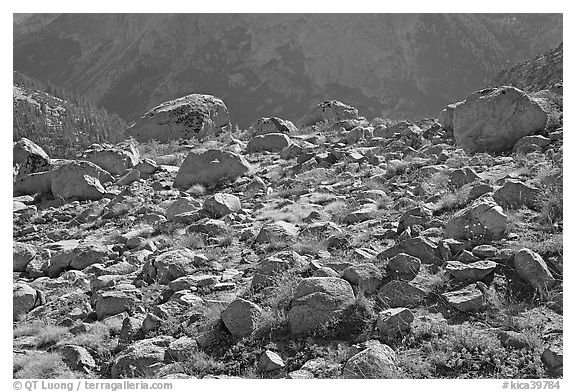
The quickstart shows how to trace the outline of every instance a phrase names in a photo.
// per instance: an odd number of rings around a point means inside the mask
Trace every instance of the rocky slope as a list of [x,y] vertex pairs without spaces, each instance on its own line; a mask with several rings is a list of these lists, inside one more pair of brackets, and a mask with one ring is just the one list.
[[84,98],[66,92],[62,89],[39,82],[14,71],[13,86],[13,140],[16,141],[24,137],[33,140],[46,150],[48,154],[65,158],[71,157],[84,150],[93,143],[102,142],[117,142],[123,140],[126,123],[116,115],[108,113],[105,109],[98,108]]
[[557,46],[562,39],[562,15],[508,14],[497,15],[431,14],[365,15],[343,14],[321,15],[293,14],[260,15],[250,14],[187,15],[161,14],[124,15],[102,14],[65,14],[58,16],[15,15],[14,68],[43,81],[48,81],[82,95],[131,121],[146,110],[164,101],[193,93],[211,94],[222,98],[229,106],[232,122],[246,128],[255,118],[274,115],[296,122],[315,103],[335,97],[344,97],[366,117],[413,118],[434,115],[447,103],[484,86],[498,70]]
[[503,69],[491,83],[492,86],[497,86],[506,85],[513,86],[526,91],[535,92],[546,89],[553,89],[559,83],[563,82],[563,46],[562,44],[551,50],[525,62],[516,65],[508,69]]
[[[452,133],[434,119],[398,122],[361,119],[356,109],[334,100],[317,105],[306,117],[316,124],[298,128],[279,121],[256,121],[248,131],[223,133],[203,142],[131,143],[91,146],[80,160],[54,160],[28,139],[17,142],[13,152],[20,164],[13,205],[13,260],[14,378],[170,378],[550,378],[563,376],[563,223],[562,206],[563,148],[561,124],[539,130],[543,135],[519,135],[514,147],[497,154],[467,153],[456,144]],[[507,121],[515,122],[511,102],[497,100]]]

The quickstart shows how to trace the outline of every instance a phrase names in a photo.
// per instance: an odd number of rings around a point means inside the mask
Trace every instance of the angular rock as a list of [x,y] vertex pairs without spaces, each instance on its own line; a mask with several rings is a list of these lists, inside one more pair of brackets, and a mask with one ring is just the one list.
[[401,280],[410,281],[414,279],[420,270],[421,266],[421,262],[419,258],[409,255],[405,253],[399,253],[390,259],[386,265],[386,269],[389,275],[396,278]]
[[520,277],[527,282],[533,287],[539,290],[540,293],[543,294],[554,286],[556,282],[543,259],[539,254],[527,248],[523,248],[514,256],[513,263],[514,268]]
[[382,286],[378,292],[378,297],[386,306],[391,308],[404,307],[412,308],[418,305],[424,300],[428,293],[415,285],[404,281],[394,280]]
[[102,184],[114,180],[109,173],[93,163],[85,161],[71,161],[63,164],[51,172],[51,191],[54,196],[63,199],[76,198],[80,200],[96,200],[102,198],[106,192]]
[[83,347],[75,345],[65,345],[57,350],[61,353],[63,361],[69,366],[71,370],[87,372],[97,367],[94,359],[87,349]]
[[393,337],[400,336],[410,331],[412,323],[414,319],[414,314],[407,308],[392,308],[383,311],[378,314],[376,328],[384,335]]
[[426,226],[432,219],[432,211],[424,206],[419,206],[406,211],[400,218],[397,230],[398,234],[402,233],[406,228],[416,225]]
[[45,295],[40,291],[35,289],[24,283],[13,283],[13,320],[15,321],[36,307],[45,304]]
[[283,134],[296,133],[297,129],[294,124],[290,121],[281,119],[276,117],[266,118],[268,117],[262,117],[250,125],[249,132],[252,136],[264,135],[270,133],[281,133]]
[[306,115],[302,121],[304,126],[314,125],[315,124],[322,121],[334,121],[332,122],[348,119],[353,119],[358,118],[358,110],[341,102],[334,100],[327,100],[329,101],[324,101],[318,104]]
[[445,232],[445,237],[461,240],[469,240],[475,243],[484,243],[490,241],[501,239],[506,231],[507,221],[507,217],[500,206],[493,201],[489,200],[480,200],[469,206],[459,211],[450,219],[446,225]]
[[13,196],[29,195],[40,194],[47,194],[51,193],[51,186],[52,182],[51,177],[51,173],[48,171],[28,174],[16,179],[13,185]]
[[201,265],[206,261],[205,256],[196,253],[188,249],[174,249],[163,253],[158,256],[149,259],[143,267],[143,276],[150,281],[157,281],[161,284],[168,284],[172,281],[183,276],[191,274]]
[[294,241],[297,237],[299,232],[298,227],[288,222],[282,221],[277,221],[272,223],[266,224],[262,227],[255,240],[256,243],[267,243],[290,242]]
[[481,180],[481,178],[472,168],[468,167],[453,170],[450,174],[450,181],[452,185],[458,188],[469,183],[479,180]]
[[270,350],[266,350],[261,356],[258,363],[258,370],[263,373],[276,371],[284,367],[285,365],[281,357],[276,353]]
[[358,289],[367,294],[374,293],[382,282],[383,276],[381,271],[373,264],[368,263],[366,264],[354,265],[346,268],[342,274],[342,278],[354,285],[358,286]]
[[425,237],[421,236],[408,238],[399,242],[387,249],[377,255],[377,259],[383,261],[390,259],[401,253],[404,253],[411,256],[416,257],[424,264],[437,264],[441,263],[441,259],[438,257],[437,250],[437,246],[431,241]]
[[453,122],[454,136],[457,144],[470,152],[501,152],[512,148],[518,140],[525,136],[533,135],[545,128],[548,118],[546,111],[533,99],[524,92],[514,87],[502,86],[503,87],[489,88],[476,92],[467,97],[463,103],[454,108]]
[[180,197],[170,204],[166,210],[166,218],[169,220],[175,220],[176,215],[197,211],[201,206],[200,202],[192,198],[186,197]]
[[136,305],[141,297],[141,294],[139,290],[116,290],[112,291],[106,292],[98,294],[95,304],[95,309],[98,320],[102,320],[107,317],[119,314],[133,309]]
[[388,346],[384,344],[374,344],[349,359],[346,363],[343,370],[342,377],[348,379],[389,379],[398,378],[399,373],[396,364],[396,357],[394,351]]
[[484,293],[478,288],[476,284],[470,284],[462,289],[442,294],[442,297],[452,306],[458,310],[464,312],[474,312],[479,310],[484,304]]
[[81,244],[77,242],[70,242],[62,241],[51,245],[56,251],[49,260],[47,272],[49,277],[56,277],[64,271],[70,269],[81,270],[91,265],[107,261],[115,254],[108,246],[95,242],[86,242]]
[[291,141],[289,137],[284,134],[280,133],[267,133],[267,134],[256,136],[250,140],[246,148],[247,153],[266,152],[279,152],[290,145]]
[[186,158],[182,164],[174,181],[173,186],[181,189],[186,189],[196,184],[207,185],[213,185],[220,182],[234,180],[248,172],[250,166],[243,156],[232,152],[216,150],[212,149],[202,153],[197,153],[191,152]]
[[165,354],[167,362],[182,362],[186,360],[195,353],[198,349],[198,345],[195,339],[193,339],[187,336],[183,336],[171,342],[166,350],[166,354]]
[[446,271],[456,279],[456,280],[466,282],[475,282],[481,280],[495,269],[497,265],[495,262],[487,260],[482,260],[467,264],[457,261],[448,261],[446,267]]
[[222,100],[211,95],[191,94],[161,104],[148,111],[131,127],[126,130],[126,134],[140,141],[157,140],[162,143],[171,140],[198,138],[202,139],[210,135],[219,133],[225,127],[230,127],[230,121],[228,109]]
[[288,313],[288,321],[291,331],[297,334],[311,331],[333,320],[337,320],[342,316],[342,312],[349,306],[354,299],[354,294],[352,288],[348,282],[340,278],[324,277],[315,277],[303,279],[296,288],[294,296],[291,302],[291,307]]
[[29,174],[47,171],[51,170],[50,158],[42,148],[27,138],[21,138],[18,142],[14,143],[13,150],[13,164],[18,165],[18,172],[17,177],[21,177]]
[[221,317],[224,324],[228,330],[234,337],[241,338],[250,336],[256,328],[262,314],[262,309],[257,305],[250,301],[239,298],[237,298],[222,312]]
[[167,348],[174,338],[169,336],[160,336],[152,338],[141,340],[131,344],[127,348],[120,352],[116,358],[112,361],[111,374],[112,378],[154,378],[156,370],[164,364],[165,353]]
[[204,210],[208,211],[213,217],[217,218],[221,218],[229,214],[234,212],[238,212],[241,208],[240,200],[237,196],[229,194],[223,193],[216,193],[216,194],[209,196],[205,201],[203,205]]
[[35,257],[37,253],[37,249],[33,246],[28,244],[23,243],[14,241],[13,244],[13,272],[22,272],[26,271],[26,267],[31,260]]
[[104,148],[98,145],[94,148],[89,149],[83,152],[83,158],[86,160],[95,164],[104,170],[114,175],[121,175],[134,168],[138,164],[139,156],[137,149],[132,143],[125,143],[112,148]]
[[526,206],[530,208],[535,208],[538,202],[539,190],[518,180],[511,179],[506,181],[502,187],[495,191],[493,197],[496,202],[503,207],[510,207],[517,208],[522,206]]

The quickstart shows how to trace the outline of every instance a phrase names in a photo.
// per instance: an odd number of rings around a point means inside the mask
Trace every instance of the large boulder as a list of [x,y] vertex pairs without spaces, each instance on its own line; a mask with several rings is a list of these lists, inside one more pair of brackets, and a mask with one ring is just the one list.
[[358,110],[355,108],[335,100],[328,100],[320,103],[313,107],[311,111],[305,116],[302,122],[304,126],[314,125],[315,124],[322,121],[330,121],[334,122],[347,119],[353,119],[358,118]]
[[182,164],[174,181],[173,185],[178,188],[185,189],[195,184],[208,185],[213,185],[222,181],[233,180],[247,173],[250,166],[243,156],[232,152],[216,150],[213,149],[199,154],[192,152],[188,155]]
[[265,134],[256,136],[250,140],[246,148],[247,153],[266,152],[277,152],[281,151],[285,148],[291,144],[291,140],[287,135],[280,133],[269,133]]
[[291,121],[285,120],[275,117],[268,118],[266,117],[262,117],[251,124],[249,129],[249,133],[253,136],[263,135],[270,133],[279,133],[286,134],[298,132],[295,126]]
[[511,149],[519,139],[525,136],[532,135],[543,130],[546,126],[548,118],[547,112],[533,99],[524,92],[514,87],[506,86],[485,89],[469,95],[464,102],[454,108],[453,121],[453,131],[456,144],[471,152],[499,152]]
[[347,361],[344,367],[342,377],[348,379],[387,379],[398,378],[398,370],[396,364],[396,357],[394,352],[388,345],[375,343],[364,350],[353,356]]
[[202,139],[209,135],[218,133],[222,128],[230,126],[228,109],[222,100],[211,95],[193,94],[162,103],[147,112],[131,127],[125,132],[139,141],[156,140],[163,142],[180,138],[187,139],[195,138]]
[[295,333],[303,333],[311,331],[318,327],[322,326],[331,321],[337,320],[342,316],[342,312],[351,304],[354,299],[354,293],[351,286],[346,280],[332,277],[313,277],[303,279],[296,288],[294,296],[291,302],[291,307],[288,313],[288,321],[291,331]]
[[102,184],[114,180],[110,173],[104,170],[92,162],[84,161],[69,161],[62,164],[51,172],[51,192],[55,197],[65,199],[75,198],[79,200],[96,200],[102,198],[106,192]]
[[501,239],[506,231],[507,221],[507,217],[500,206],[490,199],[484,199],[477,202],[472,205],[457,212],[448,222],[445,229],[445,236],[448,238],[469,240],[475,243],[481,243]]

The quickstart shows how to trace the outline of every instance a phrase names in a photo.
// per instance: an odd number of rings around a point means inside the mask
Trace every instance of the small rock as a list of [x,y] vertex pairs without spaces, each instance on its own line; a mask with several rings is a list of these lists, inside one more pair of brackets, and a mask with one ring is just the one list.
[[263,373],[276,371],[284,367],[285,365],[281,357],[276,353],[267,349],[262,355],[259,360],[258,365],[258,370]]
[[226,327],[234,337],[241,338],[251,335],[256,328],[262,313],[262,309],[257,305],[249,301],[239,298],[237,298],[222,312],[221,317]]
[[385,335],[394,337],[397,336],[401,336],[410,330],[415,315],[407,308],[393,308],[382,311],[378,315],[376,327],[379,331]]

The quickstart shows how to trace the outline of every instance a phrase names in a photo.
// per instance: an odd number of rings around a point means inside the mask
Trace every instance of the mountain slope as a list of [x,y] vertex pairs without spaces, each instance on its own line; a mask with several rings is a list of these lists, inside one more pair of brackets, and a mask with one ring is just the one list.
[[29,138],[41,146],[50,156],[61,157],[71,157],[83,150],[91,144],[99,142],[117,142],[122,140],[126,125],[124,121],[115,114],[109,114],[105,109],[97,108],[85,99],[66,92],[61,88],[43,84],[17,72],[14,72],[13,91],[13,140],[16,141],[23,137]]
[[555,84],[563,81],[563,46],[561,43],[559,46],[528,61],[516,65],[508,69],[502,70],[490,85],[496,86],[499,85],[510,85],[526,91],[535,92],[553,87]]
[[130,121],[160,102],[190,93],[206,93],[221,97],[228,105],[233,121],[244,127],[260,116],[276,115],[295,121],[319,100],[337,98],[355,106],[367,117],[382,116],[391,118],[425,116],[437,113],[443,105],[485,85],[498,70],[558,45],[562,40],[562,15],[370,14],[271,14],[64,14],[14,38],[14,68],[43,81],[48,81],[85,96]]

